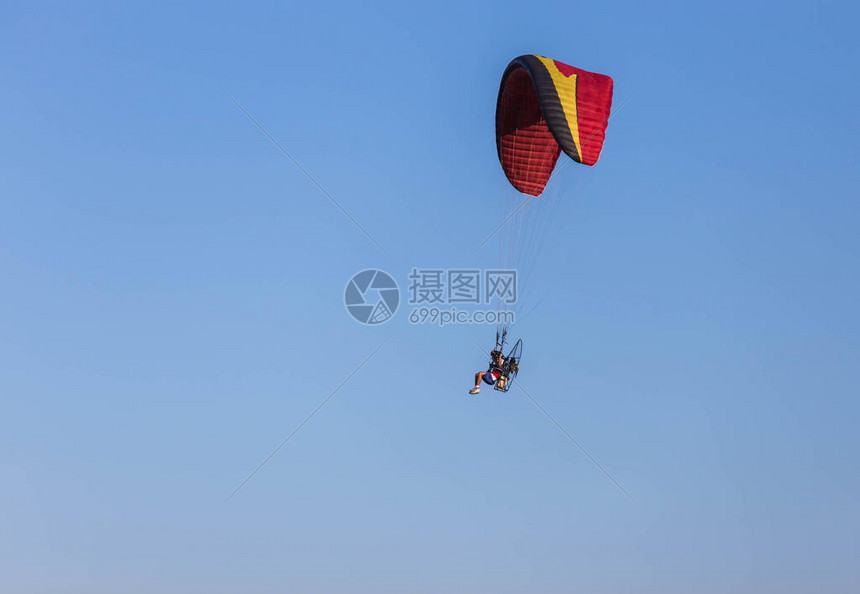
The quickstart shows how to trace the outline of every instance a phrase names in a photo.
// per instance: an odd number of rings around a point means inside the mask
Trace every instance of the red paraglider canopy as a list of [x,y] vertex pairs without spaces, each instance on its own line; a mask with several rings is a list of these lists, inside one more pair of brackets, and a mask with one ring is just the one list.
[[498,97],[496,115],[496,136],[499,158],[506,175],[514,187],[521,192],[536,196],[542,193],[551,175],[561,150],[576,161],[590,166],[596,163],[603,147],[612,98],[613,82],[610,77],[586,71],[542,56],[524,55],[513,60],[503,74]]

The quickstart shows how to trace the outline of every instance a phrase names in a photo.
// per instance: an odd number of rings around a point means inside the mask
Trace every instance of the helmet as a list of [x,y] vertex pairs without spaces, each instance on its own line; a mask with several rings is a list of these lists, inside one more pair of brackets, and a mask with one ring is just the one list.
[[502,352],[499,350],[493,350],[490,354],[490,358],[495,361],[495,359],[496,359],[502,355]]

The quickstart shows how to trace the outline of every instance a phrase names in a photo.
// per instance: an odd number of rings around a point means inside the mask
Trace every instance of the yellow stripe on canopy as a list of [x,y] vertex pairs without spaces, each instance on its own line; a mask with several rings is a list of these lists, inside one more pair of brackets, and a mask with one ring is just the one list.
[[577,114],[576,89],[577,74],[572,74],[568,77],[561,73],[555,65],[554,60],[541,56],[536,56],[545,66],[551,77],[558,97],[562,106],[569,129],[577,150],[577,155],[582,155],[579,133]]

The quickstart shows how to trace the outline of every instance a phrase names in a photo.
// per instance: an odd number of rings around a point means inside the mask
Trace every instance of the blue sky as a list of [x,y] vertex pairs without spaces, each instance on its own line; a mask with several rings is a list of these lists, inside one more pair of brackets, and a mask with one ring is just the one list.
[[[0,171],[0,586],[8,592],[725,592],[857,591],[860,328],[857,77],[856,7],[847,3],[525,3],[504,1],[483,3],[223,4],[3,3]],[[539,306],[517,329],[526,344],[521,385],[637,499],[633,503],[521,393],[465,395],[491,327],[412,327],[404,311],[383,327],[361,327],[343,310],[343,287],[355,271],[380,266],[404,284],[412,266],[459,266],[496,221],[505,184],[494,149],[493,115],[499,78],[509,59],[533,51],[615,78],[615,105],[633,96],[610,122],[605,149],[596,168],[568,167],[559,192],[559,220],[540,257]],[[392,255],[384,255],[239,111],[226,95],[234,96]],[[226,504],[225,497],[386,338],[380,351]],[[496,263],[491,244],[467,262],[482,267]]]

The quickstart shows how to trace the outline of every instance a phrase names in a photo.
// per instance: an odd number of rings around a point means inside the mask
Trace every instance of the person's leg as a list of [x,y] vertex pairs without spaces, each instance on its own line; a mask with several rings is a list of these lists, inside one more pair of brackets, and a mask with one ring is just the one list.
[[476,394],[480,393],[480,383],[483,376],[485,372],[481,371],[476,373],[475,380],[475,386],[468,392],[471,394]]

